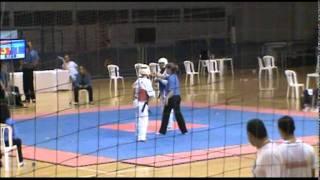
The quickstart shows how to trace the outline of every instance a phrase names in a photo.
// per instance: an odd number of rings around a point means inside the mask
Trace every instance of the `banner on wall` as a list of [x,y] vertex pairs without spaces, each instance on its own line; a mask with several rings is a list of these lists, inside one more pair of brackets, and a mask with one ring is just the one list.
[[16,30],[1,30],[0,33],[0,39],[18,39],[18,31]]

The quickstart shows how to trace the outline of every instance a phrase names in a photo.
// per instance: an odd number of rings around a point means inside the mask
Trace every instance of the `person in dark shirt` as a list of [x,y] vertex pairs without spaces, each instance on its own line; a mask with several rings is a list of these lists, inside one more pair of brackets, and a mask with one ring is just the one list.
[[6,97],[6,95],[5,90],[3,85],[1,85],[1,78],[0,81],[0,101],[4,101]]
[[74,89],[74,94],[75,104],[78,104],[79,100],[79,90],[83,89],[87,90],[89,94],[89,98],[90,104],[93,104],[93,94],[91,81],[91,77],[89,73],[88,74],[87,70],[82,66],[79,67],[79,72],[76,76],[76,79]]
[[0,73],[0,100],[1,100],[5,99],[5,86],[3,80],[3,76],[1,72]]
[[25,102],[28,102],[32,100],[33,103],[35,103],[36,99],[35,95],[33,79],[34,79],[33,74],[33,72],[37,66],[40,58],[39,57],[38,52],[34,49],[33,48],[31,42],[29,41],[27,45],[26,52],[26,58],[22,61],[20,62],[22,71],[23,73],[23,86],[25,97],[26,97]]

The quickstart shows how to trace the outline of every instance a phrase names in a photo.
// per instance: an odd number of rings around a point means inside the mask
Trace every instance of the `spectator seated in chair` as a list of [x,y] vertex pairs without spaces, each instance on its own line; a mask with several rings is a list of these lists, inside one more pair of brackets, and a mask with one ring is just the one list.
[[89,73],[88,74],[87,70],[82,66],[79,67],[79,72],[76,76],[76,80],[74,86],[74,94],[75,104],[77,105],[79,102],[79,91],[83,89],[87,90],[89,95],[89,103],[92,104],[93,104],[93,94],[91,81],[91,77]]
[[[9,108],[6,102],[0,101],[0,123],[2,124],[6,124],[12,127],[13,134],[12,139],[13,137],[13,145],[17,145],[19,163],[18,164],[19,168],[20,167],[24,166],[24,162],[23,158],[22,149],[21,147],[22,143],[21,139],[17,137],[16,136],[17,131],[15,126],[16,122],[15,121],[11,119],[10,114]],[[5,133],[5,141],[6,147],[9,143],[8,136],[8,133]]]

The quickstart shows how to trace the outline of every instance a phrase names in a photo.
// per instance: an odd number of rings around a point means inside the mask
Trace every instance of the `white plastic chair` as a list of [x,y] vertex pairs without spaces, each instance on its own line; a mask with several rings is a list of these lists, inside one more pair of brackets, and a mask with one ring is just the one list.
[[117,85],[118,79],[121,79],[122,81],[122,86],[123,90],[125,88],[124,79],[121,75],[120,77],[119,71],[119,67],[116,65],[110,64],[112,65],[108,65],[107,67],[109,75],[109,90],[111,91],[112,84],[112,80],[114,82],[114,86],[115,94],[117,94],[117,89],[118,91]]
[[272,70],[269,70],[269,73],[272,73],[270,74],[272,77],[273,70],[276,70],[277,74],[277,78],[279,74],[278,69],[278,68],[275,64],[275,60],[273,56],[272,56],[267,55],[263,57],[263,61],[264,61],[266,67],[270,68]]
[[[9,154],[10,152],[15,150],[16,151],[16,155],[17,165],[19,164],[18,150],[16,145],[13,145],[13,132],[12,127],[6,124],[0,124],[1,130],[0,138],[1,142],[1,152],[3,152],[4,156],[5,165],[4,165],[6,170],[9,170],[10,166],[10,159]],[[8,138],[8,146],[6,146],[5,141],[5,132],[7,132]]]
[[[86,104],[88,104],[90,100],[89,99],[89,92],[85,89],[80,89],[79,92],[79,103],[82,104],[80,103],[83,98],[81,97],[84,96],[85,96],[84,100]],[[74,91],[72,91],[74,90],[70,91],[70,98],[71,96],[70,100],[70,104],[72,104],[74,101]]]
[[295,98],[298,99],[299,99],[300,96],[299,89],[301,87],[303,91],[304,85],[305,84],[298,83],[296,72],[291,70],[285,70],[285,73],[288,84],[287,91],[287,98],[289,98],[289,92],[291,87],[292,96],[291,94],[292,98],[294,95],[294,91],[295,93]]
[[217,60],[210,60],[208,61],[207,62],[207,69],[209,74],[208,75],[208,83],[212,82],[211,83],[215,81],[215,74],[220,74],[220,72],[219,65]]
[[89,94],[87,90],[85,89],[80,89],[79,92],[79,103],[82,98],[80,97],[85,96],[85,103],[87,103],[88,105],[89,101]]
[[184,61],[185,71],[186,69],[186,75],[185,84],[187,84],[188,78],[189,76],[190,85],[193,85],[194,83],[194,75],[197,75],[198,77],[198,83],[199,81],[199,72],[195,72],[194,67],[194,66],[193,62],[189,61]]
[[206,72],[207,66],[207,62],[210,60],[199,60],[198,65],[198,72],[201,74],[205,74]]
[[260,57],[256,57],[258,58],[259,70],[259,80],[261,80],[261,76],[263,71],[267,71],[269,75],[270,78],[272,71],[272,70],[265,65],[263,61]]
[[137,77],[140,77],[140,73],[139,72],[141,67],[145,68],[149,68],[150,67],[146,64],[138,63],[134,65],[136,72]]

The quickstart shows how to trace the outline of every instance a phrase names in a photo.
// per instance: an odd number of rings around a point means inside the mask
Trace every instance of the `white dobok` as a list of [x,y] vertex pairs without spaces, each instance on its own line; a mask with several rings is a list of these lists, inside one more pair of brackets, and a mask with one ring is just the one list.
[[139,141],[146,141],[148,127],[149,115],[148,101],[150,97],[155,97],[155,92],[153,89],[151,80],[149,79],[145,76],[141,77],[140,77],[134,82],[135,96],[134,105],[137,109],[136,117],[137,121],[136,125],[137,139]]

